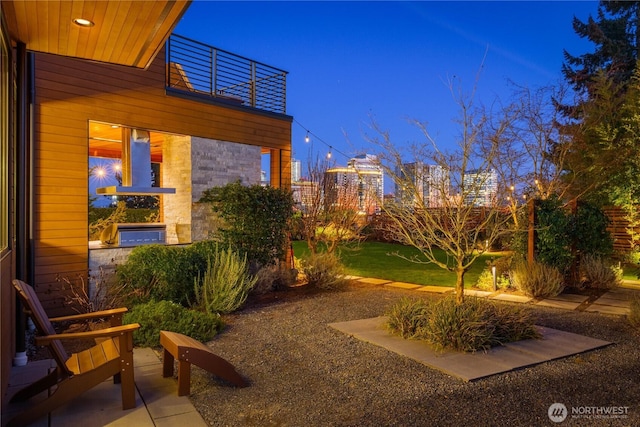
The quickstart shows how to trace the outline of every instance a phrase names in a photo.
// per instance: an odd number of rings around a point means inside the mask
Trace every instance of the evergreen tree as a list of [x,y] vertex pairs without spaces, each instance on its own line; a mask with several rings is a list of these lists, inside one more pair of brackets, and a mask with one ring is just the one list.
[[[601,1],[596,19],[590,17],[586,23],[574,18],[573,25],[575,32],[581,37],[589,40],[595,44],[595,52],[574,56],[565,51],[565,60],[562,71],[566,80],[578,95],[573,105],[558,105],[565,118],[564,123],[560,124],[561,132],[571,139],[564,165],[566,181],[572,184],[572,197],[583,197],[602,204],[616,203],[616,195],[623,191],[618,186],[629,186],[623,178],[630,176],[630,167],[634,167],[632,159],[638,155],[635,140],[631,139],[632,122],[635,112],[638,93],[637,81],[632,77],[636,74],[639,40],[640,1]],[[635,186],[635,178],[630,185]]]

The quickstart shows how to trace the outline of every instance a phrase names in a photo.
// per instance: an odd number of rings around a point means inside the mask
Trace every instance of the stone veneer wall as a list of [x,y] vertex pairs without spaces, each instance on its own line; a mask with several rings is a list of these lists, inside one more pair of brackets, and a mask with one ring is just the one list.
[[[162,220],[166,225],[166,244],[191,243],[191,238],[190,228],[191,222],[192,180],[190,150],[191,152],[191,136],[167,135],[163,142],[162,186],[177,189],[175,194],[163,195],[163,213]],[[177,232],[179,228],[181,232],[180,238]]]
[[244,185],[252,185],[260,183],[261,169],[261,148],[256,146],[192,137],[191,142],[192,207],[191,218],[191,234],[193,241],[205,240],[215,228],[215,220],[209,205],[198,203],[203,191],[215,186],[221,186],[240,179]]
[[123,248],[92,248],[89,252],[89,294],[92,298],[95,294],[96,286],[101,280],[105,281],[115,273],[115,269],[117,265],[122,265],[127,259],[133,248],[131,247],[127,247]]

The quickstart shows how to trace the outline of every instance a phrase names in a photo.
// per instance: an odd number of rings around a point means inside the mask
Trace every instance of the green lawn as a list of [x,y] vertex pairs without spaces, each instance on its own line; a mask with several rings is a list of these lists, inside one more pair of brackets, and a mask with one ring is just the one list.
[[[448,286],[455,286],[455,273],[449,272],[433,264],[418,264],[407,261],[391,254],[397,252],[406,256],[414,255],[420,253],[414,248],[397,244],[373,242],[364,242],[359,245],[359,249],[353,251],[349,250],[342,251],[341,257],[348,274],[359,276],[377,278],[425,285]],[[465,275],[465,287],[473,286],[483,269],[487,266],[487,261],[502,255],[501,253],[488,253],[480,256],[469,271]],[[306,242],[298,241],[293,243],[295,257],[304,259],[309,253]],[[443,251],[439,251],[439,259],[445,260],[446,256]]]

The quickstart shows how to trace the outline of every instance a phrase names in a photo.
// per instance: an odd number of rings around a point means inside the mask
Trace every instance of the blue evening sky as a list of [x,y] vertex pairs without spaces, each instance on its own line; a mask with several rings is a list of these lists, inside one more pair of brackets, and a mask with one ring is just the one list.
[[[324,156],[332,145],[336,163],[344,165],[352,155],[378,151],[366,140],[372,116],[385,129],[389,130],[395,144],[423,141],[420,131],[408,123],[411,118],[428,123],[428,129],[439,145],[452,144],[458,131],[454,122],[459,112],[446,82],[455,76],[464,91],[471,90],[485,55],[476,102],[491,103],[496,96],[506,98],[512,90],[508,81],[533,88],[560,82],[564,48],[574,55],[593,51],[593,45],[579,38],[573,31],[572,22],[574,15],[583,21],[596,14],[598,1],[422,1],[404,2],[334,1],[314,2],[246,1],[224,2],[195,0],[174,31],[179,34],[288,71],[287,86],[287,113],[295,118],[292,128],[293,156],[305,162],[311,151]],[[313,134],[311,144],[303,142],[307,129]]]

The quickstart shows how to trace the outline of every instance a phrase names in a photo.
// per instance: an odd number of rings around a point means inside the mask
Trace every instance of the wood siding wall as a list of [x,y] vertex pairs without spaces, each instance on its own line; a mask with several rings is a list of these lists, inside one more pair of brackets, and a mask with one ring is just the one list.
[[229,108],[166,95],[164,49],[147,70],[143,70],[37,53],[35,64],[36,88],[34,159],[34,240],[35,286],[49,314],[54,315],[64,311],[60,294],[61,286],[56,280],[57,276],[74,278],[78,275],[86,276],[88,265],[88,121],[93,120],[172,133],[261,146],[277,153],[280,160],[280,176],[272,170],[272,183],[290,182],[291,117],[261,114],[247,109]]

